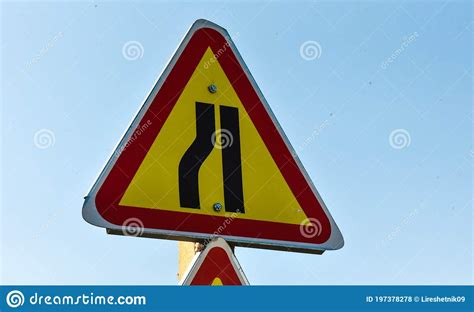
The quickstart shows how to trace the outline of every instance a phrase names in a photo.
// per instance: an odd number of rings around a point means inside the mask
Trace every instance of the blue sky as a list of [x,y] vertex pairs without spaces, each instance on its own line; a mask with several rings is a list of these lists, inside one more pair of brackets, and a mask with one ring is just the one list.
[[[236,254],[251,284],[472,284],[472,189],[472,160],[474,156],[472,137],[472,4],[468,1],[315,2],[269,1],[253,3],[245,1],[219,2],[84,2],[71,3],[47,2],[3,2],[1,15],[2,151],[1,275],[3,284],[177,284],[177,242],[106,235],[104,230],[87,224],[81,217],[83,198],[170,57],[191,24],[198,18],[207,18],[228,30],[259,86],[344,235],[345,247],[319,256],[285,252],[237,248]],[[123,46],[131,41],[140,42],[143,54],[133,61],[123,57]],[[316,50],[316,55],[304,54],[308,43]]]

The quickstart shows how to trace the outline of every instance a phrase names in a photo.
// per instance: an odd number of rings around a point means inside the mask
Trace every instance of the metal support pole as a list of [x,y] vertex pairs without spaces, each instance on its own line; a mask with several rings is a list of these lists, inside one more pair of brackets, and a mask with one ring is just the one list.
[[204,247],[202,244],[198,243],[183,241],[178,241],[178,269],[177,278],[179,282],[182,279],[195,254],[203,249]]

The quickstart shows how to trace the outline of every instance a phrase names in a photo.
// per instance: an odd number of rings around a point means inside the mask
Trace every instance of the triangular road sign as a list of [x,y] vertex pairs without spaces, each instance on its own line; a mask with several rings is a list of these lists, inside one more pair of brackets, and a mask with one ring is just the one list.
[[218,235],[237,245],[320,253],[325,250],[342,248],[343,242],[342,235],[294,152],[226,30],[206,20],[198,20],[193,24],[122,139],[86,198],[83,209],[84,220],[108,229],[110,233],[129,233],[133,228],[132,234],[173,239],[207,239]]
[[250,285],[241,267],[228,244],[222,238],[218,238],[208,243],[204,250],[196,254],[188,268],[188,269],[180,283],[180,285],[211,285],[215,286],[224,285]]

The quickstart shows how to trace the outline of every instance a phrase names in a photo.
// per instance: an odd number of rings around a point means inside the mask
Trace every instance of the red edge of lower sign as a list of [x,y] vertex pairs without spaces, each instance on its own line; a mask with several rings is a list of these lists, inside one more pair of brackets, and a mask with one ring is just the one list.
[[[331,232],[331,225],[325,212],[297,164],[294,158],[270,117],[243,68],[223,35],[215,29],[201,28],[195,31],[141,120],[136,129],[141,129],[144,124],[148,125],[146,130],[137,135],[132,135],[133,139],[121,153],[97,193],[95,203],[98,212],[108,222],[120,226],[128,219],[133,217],[138,218],[143,222],[145,228],[171,231],[200,233],[211,235],[223,227],[224,221],[227,226],[218,234],[223,235],[314,244],[322,244],[329,239]],[[237,217],[230,222],[226,222],[227,218],[180,212],[124,206],[119,205],[120,200],[158,134],[205,51],[209,45],[214,53],[219,52],[218,61],[229,79],[274,160],[308,218],[316,218],[321,224],[321,232],[314,237],[306,237],[301,234],[299,225],[241,219]]]
[[198,269],[195,275],[189,285],[211,285],[215,278],[219,278],[223,285],[243,285],[239,278],[231,261],[227,253],[223,248],[217,247],[213,247],[207,254],[204,260]]

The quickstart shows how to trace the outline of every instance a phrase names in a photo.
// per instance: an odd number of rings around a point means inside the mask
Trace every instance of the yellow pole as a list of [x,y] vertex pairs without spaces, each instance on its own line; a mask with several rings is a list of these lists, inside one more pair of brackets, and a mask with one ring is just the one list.
[[201,244],[192,242],[180,241],[178,244],[178,269],[177,278],[179,282],[182,279],[196,252],[202,251],[203,245]]

